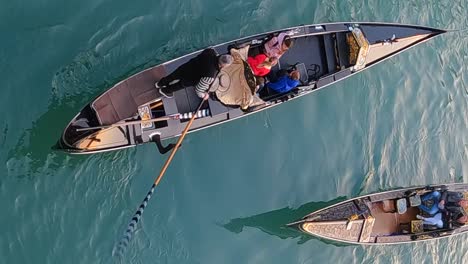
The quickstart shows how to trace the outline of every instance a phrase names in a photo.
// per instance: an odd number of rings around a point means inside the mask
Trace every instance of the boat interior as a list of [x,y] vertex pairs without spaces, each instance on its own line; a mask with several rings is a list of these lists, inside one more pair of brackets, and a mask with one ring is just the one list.
[[[346,37],[349,32],[337,32],[329,34],[316,35],[294,38],[294,45],[280,58],[279,62],[271,71],[267,77],[268,80],[274,82],[278,78],[278,73],[284,70],[288,71],[294,69],[300,71],[300,82],[299,89],[303,86],[307,86],[312,85],[324,76],[331,75],[342,69],[348,68],[351,66],[349,58],[350,50]],[[264,87],[260,94],[262,99],[266,101],[270,101],[282,96],[269,88]],[[261,44],[257,45],[251,46],[249,52],[249,56],[254,56],[260,53]]]
[[408,228],[412,221],[418,221],[416,215],[421,213],[417,206],[407,207],[407,209],[402,212],[398,212],[396,208],[396,200],[386,200],[379,202],[371,203],[370,211],[372,216],[375,220],[371,235],[374,236],[383,236],[399,234],[406,233],[410,233]]

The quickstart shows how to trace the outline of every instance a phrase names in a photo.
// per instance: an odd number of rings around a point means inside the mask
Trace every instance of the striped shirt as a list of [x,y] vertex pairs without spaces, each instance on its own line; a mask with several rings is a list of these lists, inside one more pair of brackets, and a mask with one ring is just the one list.
[[197,94],[200,98],[203,98],[205,93],[209,90],[211,84],[213,83],[214,79],[215,78],[209,77],[202,77],[195,87],[195,90]]

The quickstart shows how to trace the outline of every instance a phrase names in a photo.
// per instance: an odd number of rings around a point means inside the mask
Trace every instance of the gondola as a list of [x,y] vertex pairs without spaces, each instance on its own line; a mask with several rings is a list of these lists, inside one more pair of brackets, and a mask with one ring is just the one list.
[[427,203],[424,198],[426,194],[436,191],[440,193],[447,192],[458,192],[468,199],[468,184],[454,184],[438,185],[400,189],[362,196],[344,201],[311,213],[299,220],[287,225],[296,228],[305,233],[328,240],[344,243],[367,245],[378,245],[407,243],[430,240],[462,234],[468,231],[468,225],[455,224],[443,213],[444,226],[440,227],[426,224],[416,216],[418,215],[430,217],[425,211],[420,209],[419,205]]
[[[264,104],[246,110],[234,105],[224,104],[213,97],[196,114],[197,118],[188,132],[192,132],[247,116],[316,91],[353,75],[418,44],[426,41],[447,31],[427,27],[387,23],[364,23],[333,23],[299,26],[252,36],[213,46],[220,55],[228,52],[228,48],[248,46],[249,54],[257,53],[267,39],[282,32],[287,32],[294,41],[294,46],[282,56],[278,63],[271,71],[269,76],[273,76],[280,71],[294,68],[301,72],[301,83],[296,89],[284,94],[273,93],[267,89],[260,94]],[[153,84],[202,51],[198,51],[144,70],[116,84],[84,107],[72,120],[64,130],[56,148],[74,154],[88,154],[121,149],[151,142],[156,143],[161,153],[167,152],[170,148],[162,146],[161,141],[179,136],[184,128],[187,121],[196,109],[200,101],[192,87],[177,91],[172,98],[162,97]]]

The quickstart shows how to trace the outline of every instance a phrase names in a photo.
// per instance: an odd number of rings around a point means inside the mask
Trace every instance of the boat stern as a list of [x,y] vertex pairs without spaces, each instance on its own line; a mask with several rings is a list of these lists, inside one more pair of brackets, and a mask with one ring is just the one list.
[[94,112],[88,104],[68,125],[65,129],[54,149],[66,152],[72,154],[87,154],[128,147],[130,143],[126,130],[119,127],[114,127],[102,129],[89,129],[100,125],[99,121],[98,121]]

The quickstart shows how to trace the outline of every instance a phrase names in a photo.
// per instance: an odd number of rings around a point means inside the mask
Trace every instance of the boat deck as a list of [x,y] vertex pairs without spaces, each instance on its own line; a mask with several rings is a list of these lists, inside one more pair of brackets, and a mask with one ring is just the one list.
[[374,227],[372,231],[372,236],[386,236],[394,234],[397,234],[401,232],[400,226],[403,224],[407,224],[411,222],[411,220],[416,220],[416,216],[419,212],[419,209],[416,207],[409,207],[404,214],[399,214],[395,212],[389,212],[384,209],[383,202],[372,203],[371,212],[372,216],[375,218],[375,222]]

